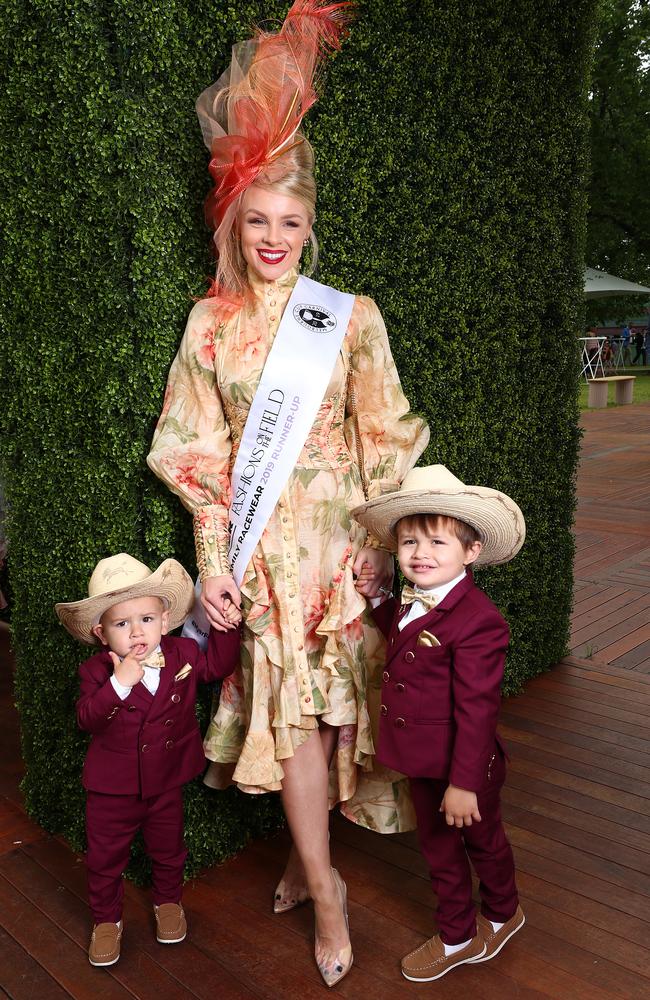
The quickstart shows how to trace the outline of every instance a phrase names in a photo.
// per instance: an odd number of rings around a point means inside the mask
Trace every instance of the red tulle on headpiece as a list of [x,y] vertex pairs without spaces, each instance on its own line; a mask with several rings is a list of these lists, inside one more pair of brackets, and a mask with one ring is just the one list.
[[[218,81],[199,96],[196,107],[205,143],[211,154],[209,169],[216,185],[206,200],[206,221],[216,230],[215,241],[218,248],[224,231],[232,225],[229,210],[239,195],[275,163],[297,142],[303,141],[296,134],[303,117],[316,100],[316,85],[319,72],[327,56],[339,48],[347,25],[353,16],[353,3],[324,3],[320,0],[294,0],[280,31],[276,33],[259,32],[254,39],[233,46],[232,64]],[[282,170],[273,168],[273,175],[282,176]]]

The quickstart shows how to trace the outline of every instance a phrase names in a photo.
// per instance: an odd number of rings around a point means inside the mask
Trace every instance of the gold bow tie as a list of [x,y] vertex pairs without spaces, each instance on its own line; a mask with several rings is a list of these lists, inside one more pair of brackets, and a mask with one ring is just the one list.
[[164,656],[161,650],[153,652],[147,660],[141,662],[141,666],[161,670],[165,665],[165,661]]
[[403,588],[401,596],[401,605],[410,605],[411,603],[418,602],[424,606],[427,611],[435,607],[438,602],[437,598],[434,594],[428,593],[422,593],[407,585]]

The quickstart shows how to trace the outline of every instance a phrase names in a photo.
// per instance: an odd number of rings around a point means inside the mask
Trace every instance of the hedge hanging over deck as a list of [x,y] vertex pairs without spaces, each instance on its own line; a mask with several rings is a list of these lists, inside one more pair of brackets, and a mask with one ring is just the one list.
[[[154,565],[171,554],[194,570],[189,517],[144,464],[166,378],[193,296],[201,294],[211,264],[201,205],[208,186],[206,157],[193,111],[194,98],[226,67],[231,43],[246,36],[255,20],[283,17],[289,2],[227,4],[218,0],[159,4],[146,0],[5,0],[0,11],[1,82],[0,99],[2,270],[0,274],[2,477],[9,502],[14,636],[29,812],[43,825],[81,845],[83,817],[80,771],[86,740],[76,729],[77,664],[86,653],[65,634],[52,613],[54,601],[80,598],[97,559],[122,549]],[[573,483],[578,440],[575,338],[580,326],[583,255],[586,93],[597,0],[421,0],[365,0],[344,52],[333,61],[322,102],[308,124],[318,163],[321,280],[374,297],[382,309],[408,398],[431,421],[432,442],[425,460],[445,462],[462,479],[501,488],[519,501],[529,525],[527,546],[512,564],[479,577],[511,622],[513,638],[506,685],[512,691],[565,653],[571,600]],[[198,781],[187,789],[187,834],[191,870],[229,855],[253,835],[279,824],[277,797],[209,793]]]

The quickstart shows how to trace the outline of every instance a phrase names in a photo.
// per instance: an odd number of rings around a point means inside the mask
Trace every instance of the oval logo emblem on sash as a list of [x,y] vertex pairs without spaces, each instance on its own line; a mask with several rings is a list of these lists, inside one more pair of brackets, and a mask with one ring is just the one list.
[[324,307],[307,304],[297,304],[293,310],[293,316],[296,322],[306,329],[316,331],[330,332],[336,328],[337,323],[335,315]]

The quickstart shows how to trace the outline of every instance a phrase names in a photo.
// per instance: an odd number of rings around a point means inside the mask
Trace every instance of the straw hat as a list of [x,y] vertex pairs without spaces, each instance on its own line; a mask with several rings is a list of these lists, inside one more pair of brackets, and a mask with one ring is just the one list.
[[55,611],[61,622],[70,634],[80,641],[91,645],[100,643],[92,631],[104,612],[114,605],[131,599],[149,596],[156,596],[163,600],[169,613],[168,624],[169,630],[173,630],[183,623],[193,604],[194,588],[191,578],[178,561],[168,558],[153,572],[144,564],[126,553],[121,553],[100,561],[94,569],[88,585],[88,598],[76,602],[55,604]]
[[497,565],[511,560],[522,546],[525,538],[525,521],[519,506],[506,495],[494,489],[464,484],[442,464],[411,469],[398,491],[380,496],[354,509],[351,514],[389,550],[396,551],[395,526],[402,517],[418,514],[437,514],[454,517],[474,527],[480,534],[483,544],[480,554],[473,565]]

